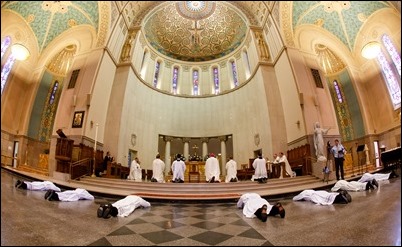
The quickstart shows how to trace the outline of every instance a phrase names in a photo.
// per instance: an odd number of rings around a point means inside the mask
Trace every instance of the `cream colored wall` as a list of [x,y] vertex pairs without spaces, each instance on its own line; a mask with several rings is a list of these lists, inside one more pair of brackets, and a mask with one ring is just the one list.
[[[286,53],[283,53],[279,58],[275,66],[275,72],[279,86],[279,90],[283,108],[286,130],[287,142],[291,142],[297,139],[302,137],[305,133],[304,129],[303,116],[301,109],[299,98],[299,91],[296,84],[295,80],[295,76],[292,71],[293,70]],[[300,129],[298,129],[296,122],[300,121]]]
[[[126,157],[129,148],[137,151],[143,162],[142,168],[151,168],[151,164],[158,149],[158,135],[184,136],[189,137],[218,136],[222,135],[233,134],[234,153],[239,163],[247,163],[249,158],[253,156],[253,151],[261,148],[268,153],[272,153],[271,131],[268,125],[270,121],[268,114],[264,84],[259,76],[240,89],[230,93],[214,97],[200,98],[185,98],[162,94],[150,88],[137,79],[132,71],[125,67],[118,69],[112,90],[112,94],[109,105],[107,121],[107,127],[105,131],[105,147],[113,153],[114,147],[118,147],[117,153],[117,162],[126,163]],[[137,144],[133,147],[130,141],[132,133],[137,136]],[[254,144],[254,134],[259,134],[261,141],[259,145]],[[285,130],[278,129],[279,134]]]

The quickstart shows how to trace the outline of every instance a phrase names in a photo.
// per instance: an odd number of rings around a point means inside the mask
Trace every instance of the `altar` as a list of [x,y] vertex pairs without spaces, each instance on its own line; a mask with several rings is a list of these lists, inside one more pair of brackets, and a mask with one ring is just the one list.
[[187,161],[189,162],[185,162],[186,166],[184,177],[185,182],[196,182],[205,181],[205,161]]

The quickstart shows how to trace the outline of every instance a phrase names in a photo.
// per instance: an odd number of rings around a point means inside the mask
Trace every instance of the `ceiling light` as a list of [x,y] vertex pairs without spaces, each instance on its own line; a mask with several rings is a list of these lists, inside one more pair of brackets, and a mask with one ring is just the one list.
[[379,53],[381,50],[381,44],[376,41],[372,41],[368,43],[362,48],[362,49],[361,53],[363,57],[367,59],[371,59],[376,58]]
[[20,44],[14,44],[11,49],[12,53],[16,60],[26,60],[30,55],[30,53],[28,49],[24,46]]

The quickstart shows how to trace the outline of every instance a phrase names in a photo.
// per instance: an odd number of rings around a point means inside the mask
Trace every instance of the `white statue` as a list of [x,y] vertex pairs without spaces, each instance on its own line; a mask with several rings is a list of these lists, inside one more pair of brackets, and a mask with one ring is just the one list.
[[323,161],[325,162],[327,160],[325,156],[324,149],[324,140],[323,136],[325,133],[326,135],[330,128],[326,129],[321,128],[319,122],[316,122],[314,125],[314,145],[316,152],[316,156],[318,161]]

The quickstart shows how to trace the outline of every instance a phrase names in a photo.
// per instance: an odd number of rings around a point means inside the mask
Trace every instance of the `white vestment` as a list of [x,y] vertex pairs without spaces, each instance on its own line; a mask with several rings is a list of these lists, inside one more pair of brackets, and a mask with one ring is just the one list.
[[336,183],[331,189],[331,191],[337,191],[341,189],[343,190],[352,191],[362,191],[366,190],[366,186],[367,182],[349,181],[351,182],[349,182],[345,180],[340,180],[336,182]]
[[159,182],[161,183],[164,182],[164,176],[165,164],[161,159],[157,158],[153,161],[152,168],[153,166],[153,174],[152,178],[154,178]]
[[230,182],[231,179],[236,179],[237,181],[237,163],[232,159],[226,163],[226,168],[227,172],[225,180],[226,183]]
[[134,195],[130,195],[112,204],[112,206],[116,207],[118,210],[118,215],[116,216],[122,217],[126,217],[132,213],[136,208],[141,207],[150,207],[151,205],[149,202],[138,196]]
[[51,182],[49,181],[42,181],[44,182],[36,181],[32,182],[24,181],[24,182],[27,186],[27,190],[38,190],[42,191],[53,190],[59,192],[62,190]]
[[360,179],[359,178],[358,182],[365,182],[372,181],[374,178],[377,182],[378,181],[388,180],[391,173],[382,174],[380,173],[371,174],[369,173],[364,173]]
[[84,189],[78,188],[74,190],[69,190],[62,192],[56,192],[60,201],[70,202],[74,201],[83,200],[94,200],[94,197],[87,191]]
[[263,158],[256,158],[253,162],[253,164],[252,165],[255,170],[255,172],[251,179],[253,182],[254,180],[255,179],[265,178],[269,177],[267,175],[266,160]]
[[205,167],[205,174],[207,183],[209,181],[210,181],[213,176],[215,177],[215,181],[219,181],[220,183],[220,173],[219,162],[217,158],[215,157],[210,157],[206,160]]
[[130,171],[129,175],[127,179],[131,180],[140,181],[142,180],[142,173],[140,165],[135,161],[137,160],[133,160],[130,167]]
[[299,194],[292,198],[295,201],[301,200],[310,201],[318,205],[330,205],[334,203],[335,197],[340,193],[336,192],[329,192],[322,190],[317,191],[313,190],[304,190]]
[[171,167],[173,175],[173,181],[175,181],[177,179],[182,179],[180,180],[184,181],[184,174],[186,169],[186,165],[185,165],[184,161],[180,160],[176,160],[172,163],[172,167]]
[[237,207],[239,208],[243,208],[243,214],[248,218],[252,218],[256,217],[255,212],[264,205],[267,205],[267,213],[268,215],[273,206],[268,203],[268,201],[261,197],[259,194],[255,193],[244,193],[240,198],[237,203]]
[[[290,165],[288,161],[286,156],[284,155],[283,154],[281,158],[280,156],[279,162],[284,162],[285,164],[285,170],[288,175],[292,177],[294,177],[294,175]],[[280,178],[283,178],[282,173],[283,175],[282,167],[281,165],[281,173]]]

